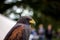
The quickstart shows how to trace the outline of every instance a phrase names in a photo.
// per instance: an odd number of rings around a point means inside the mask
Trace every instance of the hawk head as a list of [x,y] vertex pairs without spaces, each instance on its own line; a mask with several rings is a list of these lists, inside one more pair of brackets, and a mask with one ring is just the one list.
[[24,17],[20,17],[20,18],[17,22],[17,23],[28,24],[35,24],[35,22],[32,18],[27,16],[22,16]]

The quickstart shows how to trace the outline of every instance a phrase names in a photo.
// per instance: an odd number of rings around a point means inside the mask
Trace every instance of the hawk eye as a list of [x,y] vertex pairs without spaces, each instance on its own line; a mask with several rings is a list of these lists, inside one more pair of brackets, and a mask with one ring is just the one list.
[[32,20],[29,18],[27,18],[27,20]]

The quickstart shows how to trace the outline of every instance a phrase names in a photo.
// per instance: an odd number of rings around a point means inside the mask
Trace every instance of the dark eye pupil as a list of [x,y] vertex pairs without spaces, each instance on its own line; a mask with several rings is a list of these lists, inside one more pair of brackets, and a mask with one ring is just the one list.
[[28,17],[27,20],[30,20]]

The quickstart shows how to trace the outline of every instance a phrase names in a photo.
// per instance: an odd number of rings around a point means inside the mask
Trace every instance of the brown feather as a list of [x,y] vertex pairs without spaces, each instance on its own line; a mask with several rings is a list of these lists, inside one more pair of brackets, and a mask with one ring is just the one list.
[[22,33],[24,28],[25,27],[21,26],[17,28],[16,28],[12,33],[8,40],[12,40],[21,38],[22,37]]

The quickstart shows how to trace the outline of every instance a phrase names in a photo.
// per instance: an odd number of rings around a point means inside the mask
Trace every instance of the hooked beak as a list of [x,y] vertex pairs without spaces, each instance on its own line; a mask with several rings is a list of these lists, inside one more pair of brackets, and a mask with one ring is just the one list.
[[32,18],[29,22],[29,23],[34,24],[35,24],[35,22]]

